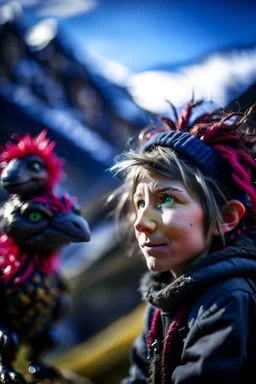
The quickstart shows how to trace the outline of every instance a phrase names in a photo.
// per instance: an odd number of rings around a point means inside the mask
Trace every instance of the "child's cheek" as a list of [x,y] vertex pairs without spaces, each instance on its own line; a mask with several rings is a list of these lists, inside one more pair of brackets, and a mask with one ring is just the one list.
[[140,234],[135,228],[135,236],[137,241],[139,241],[139,238]]

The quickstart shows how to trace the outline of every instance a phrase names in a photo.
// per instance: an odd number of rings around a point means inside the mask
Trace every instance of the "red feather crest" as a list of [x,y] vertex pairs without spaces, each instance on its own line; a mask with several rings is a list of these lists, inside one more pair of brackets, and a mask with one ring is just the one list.
[[0,170],[0,174],[6,165],[3,164],[7,163],[8,164],[12,159],[17,158],[23,158],[29,155],[34,155],[38,156],[43,159],[46,168],[49,173],[49,179],[48,184],[50,188],[53,188],[59,180],[60,182],[63,176],[62,167],[64,163],[63,159],[58,158],[54,151],[56,143],[46,138],[47,133],[47,129],[43,129],[36,137],[32,137],[28,132],[22,137],[17,134],[12,135],[12,139],[16,141],[16,143],[12,142],[7,142],[3,151],[0,155],[0,161],[3,165]]

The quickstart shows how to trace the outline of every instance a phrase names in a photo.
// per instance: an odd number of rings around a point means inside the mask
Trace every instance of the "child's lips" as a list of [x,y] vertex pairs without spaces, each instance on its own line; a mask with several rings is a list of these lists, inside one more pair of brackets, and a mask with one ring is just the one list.
[[164,246],[167,244],[165,243],[158,243],[146,242],[142,244],[142,247],[151,248],[159,247]]
[[148,255],[150,255],[156,257],[160,256],[161,255],[168,255],[170,252],[170,243],[166,242],[145,242],[141,244],[142,251],[143,250]]

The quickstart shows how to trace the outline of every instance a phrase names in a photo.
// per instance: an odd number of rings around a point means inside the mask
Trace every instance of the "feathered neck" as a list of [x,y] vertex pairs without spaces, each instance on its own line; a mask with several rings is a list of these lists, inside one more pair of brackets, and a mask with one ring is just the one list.
[[29,253],[21,250],[19,246],[16,245],[13,239],[4,234],[0,238],[0,268],[2,271],[2,276],[5,284],[12,280],[14,284],[21,284],[25,282],[31,275],[35,269],[39,270],[41,272],[46,275],[56,272],[59,268],[59,257],[58,253],[51,253],[42,255],[40,252]]

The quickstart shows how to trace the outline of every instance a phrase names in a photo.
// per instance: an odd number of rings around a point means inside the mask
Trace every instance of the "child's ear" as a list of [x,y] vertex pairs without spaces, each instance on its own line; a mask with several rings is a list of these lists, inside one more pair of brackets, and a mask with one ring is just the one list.
[[[236,227],[240,220],[243,216],[245,212],[245,208],[243,204],[240,201],[236,200],[230,200],[223,206],[221,211],[222,213],[222,222],[220,226],[222,230],[223,234],[230,231],[234,228]],[[214,235],[218,236],[219,232],[217,228],[215,228],[213,232]]]

